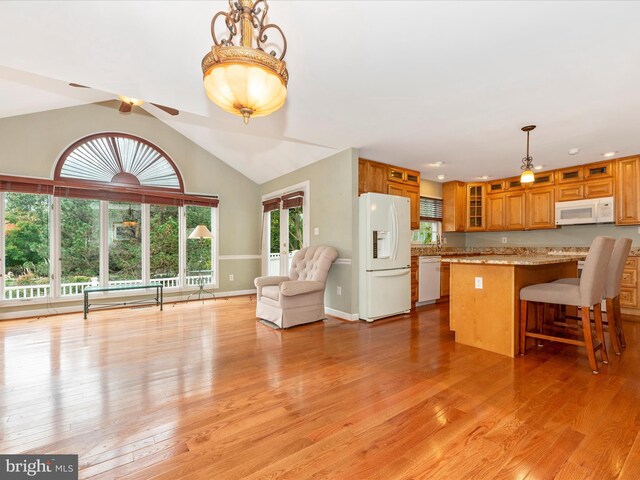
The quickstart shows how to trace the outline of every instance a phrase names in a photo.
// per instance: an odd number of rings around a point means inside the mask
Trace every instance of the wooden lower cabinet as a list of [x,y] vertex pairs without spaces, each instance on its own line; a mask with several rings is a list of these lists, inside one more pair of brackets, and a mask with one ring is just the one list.
[[440,276],[440,300],[448,300],[450,288],[450,263],[441,263]]
[[419,256],[412,256],[411,259],[411,308],[413,308],[418,300],[419,292]]
[[638,303],[638,267],[640,263],[638,257],[628,257],[627,261],[626,261],[621,282],[620,301],[620,306],[623,312],[635,315],[640,315],[640,311]]

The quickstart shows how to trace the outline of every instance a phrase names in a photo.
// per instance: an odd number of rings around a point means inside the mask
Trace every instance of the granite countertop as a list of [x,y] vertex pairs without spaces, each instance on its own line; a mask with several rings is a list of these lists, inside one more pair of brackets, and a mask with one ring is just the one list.
[[442,258],[442,262],[449,263],[478,264],[503,265],[538,265],[562,263],[580,260],[584,259],[585,255],[556,255],[540,254],[528,255],[495,255],[463,256]]

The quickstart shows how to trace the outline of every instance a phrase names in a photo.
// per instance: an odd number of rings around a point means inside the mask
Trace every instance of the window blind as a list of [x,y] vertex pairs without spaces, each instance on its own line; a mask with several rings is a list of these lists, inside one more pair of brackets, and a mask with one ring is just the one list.
[[442,200],[433,198],[425,197],[420,197],[420,221],[442,221]]

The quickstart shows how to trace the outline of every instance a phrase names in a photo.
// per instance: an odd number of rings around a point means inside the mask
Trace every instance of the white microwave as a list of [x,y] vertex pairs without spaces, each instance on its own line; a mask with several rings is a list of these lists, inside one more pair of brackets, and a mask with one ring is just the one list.
[[614,223],[614,201],[613,197],[605,197],[601,198],[572,201],[555,202],[555,221],[556,225],[570,225],[583,224],[610,223]]

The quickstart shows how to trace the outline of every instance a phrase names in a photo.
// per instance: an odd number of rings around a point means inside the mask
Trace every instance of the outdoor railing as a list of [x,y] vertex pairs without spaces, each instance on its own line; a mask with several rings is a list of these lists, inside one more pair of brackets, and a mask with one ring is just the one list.
[[[13,300],[37,298],[45,298],[50,296],[50,285],[16,285],[12,286],[5,286],[5,300]],[[99,285],[97,279],[87,282],[61,283],[61,296],[67,296],[82,295],[86,287]],[[186,277],[186,282],[187,286],[199,286],[201,282],[208,284],[212,283],[213,279],[211,274],[200,277],[199,275],[191,275]],[[180,287],[180,278],[176,276],[167,278],[150,279],[150,283],[161,283],[165,288]],[[113,280],[109,282],[109,286],[136,285],[141,285],[143,280]]]

